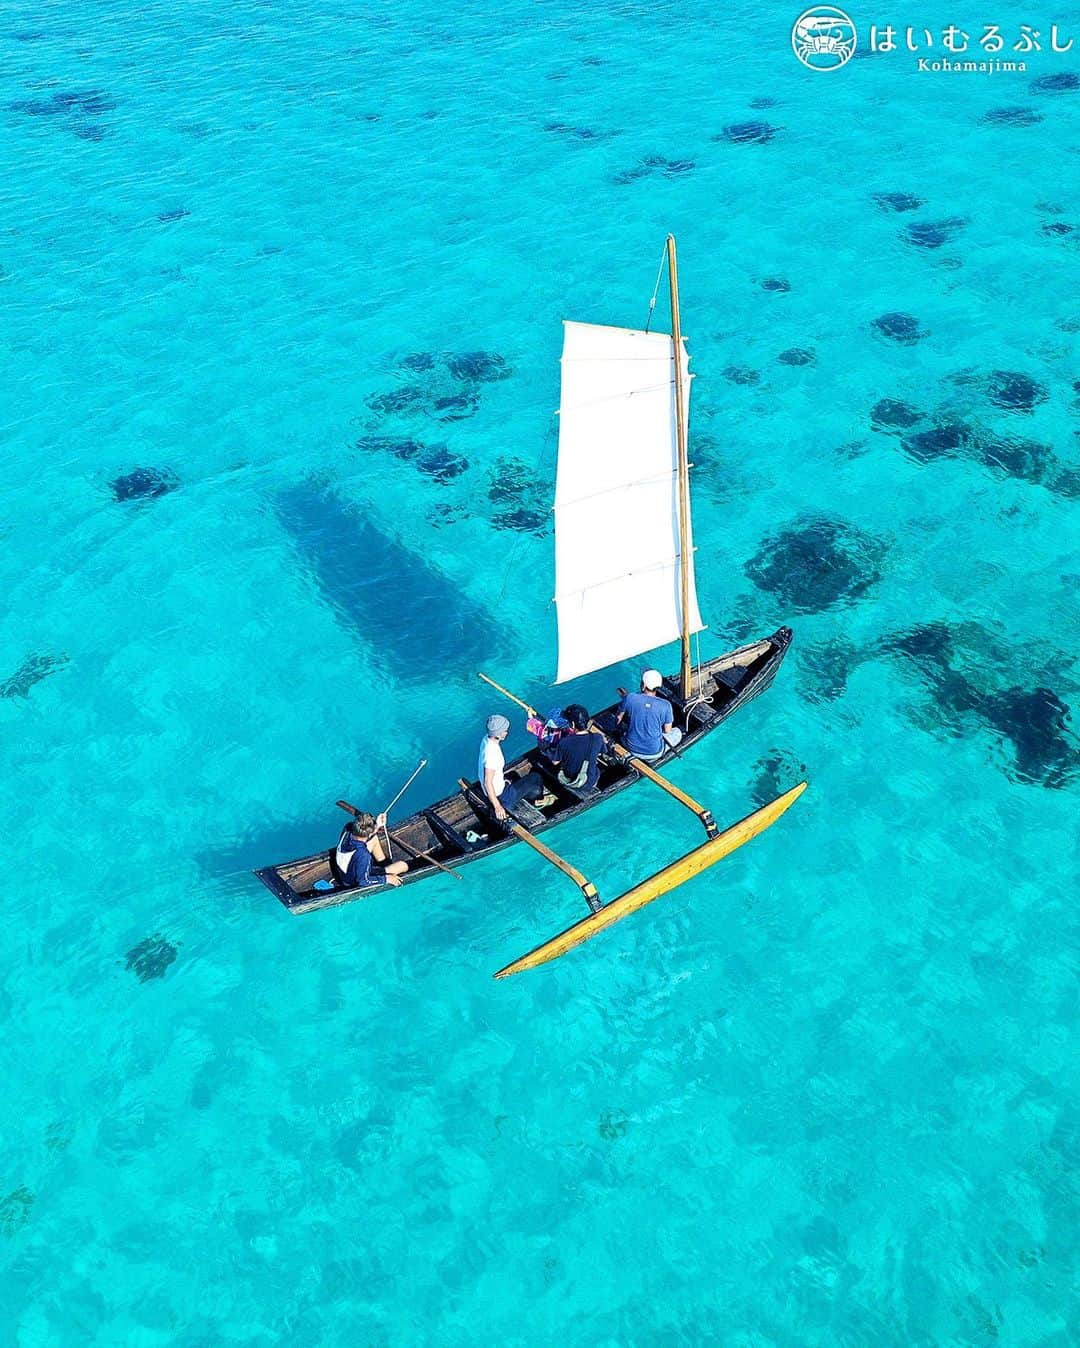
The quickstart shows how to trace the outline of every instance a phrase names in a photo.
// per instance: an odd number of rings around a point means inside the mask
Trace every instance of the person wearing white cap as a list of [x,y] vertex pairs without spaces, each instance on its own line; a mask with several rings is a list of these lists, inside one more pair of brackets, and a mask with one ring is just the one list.
[[505,820],[510,809],[523,799],[538,803],[541,808],[555,799],[546,793],[543,779],[538,772],[530,772],[518,779],[507,781],[505,777],[505,761],[501,744],[511,729],[508,718],[500,714],[493,714],[487,718],[485,736],[481,743],[478,764],[478,778],[498,820]]
[[616,723],[620,725],[626,720],[627,727],[624,737],[625,746],[633,755],[646,760],[660,757],[665,749],[665,739],[674,729],[673,709],[669,701],[657,695],[664,679],[656,669],[646,669],[641,676],[641,692],[626,695],[621,704]]

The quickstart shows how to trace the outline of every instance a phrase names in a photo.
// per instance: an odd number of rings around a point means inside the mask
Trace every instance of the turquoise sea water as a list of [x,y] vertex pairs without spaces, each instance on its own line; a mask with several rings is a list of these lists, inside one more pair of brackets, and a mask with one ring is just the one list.
[[[144,4],[4,4],[0,10],[1,718],[6,889],[0,1175],[0,1328],[17,1345],[643,1344],[1062,1345],[1078,1342],[1077,743],[1067,717],[1077,701],[1079,90],[1031,88],[1045,74],[1080,72],[1080,52],[1034,55],[1026,74],[918,75],[908,54],[873,57],[826,76],[802,69],[788,47],[795,8],[656,3]],[[797,641],[775,687],[674,770],[727,823],[805,774],[812,788],[780,825],[710,873],[546,970],[495,985],[490,972],[579,914],[574,888],[531,856],[509,853],[452,880],[292,919],[248,873],[333,840],[336,796],[383,802],[423,754],[431,763],[402,807],[444,794],[473,763],[483,717],[499,707],[471,675],[480,666],[538,703],[556,705],[549,508],[561,317],[640,325],[667,230],[679,235],[684,315],[695,367],[692,449],[704,656],[790,621]],[[698,841],[689,816],[644,785],[555,835],[610,897]],[[976,10],[855,14],[855,19],[930,27],[1057,22],[1080,42],[1080,11]],[[628,665],[574,685],[594,707],[635,674]]]

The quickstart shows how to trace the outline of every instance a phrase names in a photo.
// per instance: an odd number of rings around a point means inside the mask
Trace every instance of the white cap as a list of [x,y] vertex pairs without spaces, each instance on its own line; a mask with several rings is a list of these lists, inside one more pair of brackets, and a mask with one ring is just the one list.
[[646,689],[653,690],[658,689],[662,683],[662,675],[655,669],[648,669],[643,672],[641,678],[642,684]]

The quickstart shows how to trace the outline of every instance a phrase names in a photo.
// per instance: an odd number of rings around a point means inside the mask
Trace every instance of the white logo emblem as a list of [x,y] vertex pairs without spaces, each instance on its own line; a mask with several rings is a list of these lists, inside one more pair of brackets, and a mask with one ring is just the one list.
[[843,10],[827,5],[820,5],[806,11],[796,20],[792,30],[791,41],[795,54],[804,65],[813,70],[832,70],[843,66],[853,55],[856,47],[857,35],[853,21]]

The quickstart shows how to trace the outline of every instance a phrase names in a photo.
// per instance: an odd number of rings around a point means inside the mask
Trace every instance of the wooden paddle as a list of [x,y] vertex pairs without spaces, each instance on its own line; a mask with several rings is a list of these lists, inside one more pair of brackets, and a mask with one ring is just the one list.
[[[396,836],[395,841],[414,858],[421,858],[429,862],[442,871],[460,880],[464,878],[460,874],[439,861],[428,853],[412,847],[401,838]],[[359,809],[345,800],[339,799],[336,803],[338,807],[351,814],[355,817],[362,813]]]
[[[385,820],[392,808],[427,764],[427,758],[422,758],[413,772],[405,782],[389,804],[385,806],[381,813]],[[386,840],[387,860],[393,860],[391,840],[387,824],[384,822],[383,833]]]

